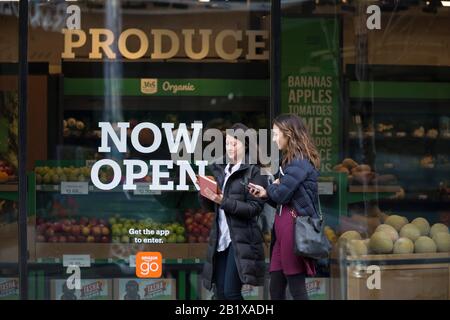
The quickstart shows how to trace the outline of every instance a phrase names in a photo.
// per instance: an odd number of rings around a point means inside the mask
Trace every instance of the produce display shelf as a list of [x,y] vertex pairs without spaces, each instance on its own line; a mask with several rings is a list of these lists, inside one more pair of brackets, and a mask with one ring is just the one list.
[[[51,184],[43,184],[39,185],[36,185],[36,191],[45,192],[60,192],[61,190],[61,185]],[[88,184],[88,188],[89,192],[97,192],[101,193],[116,192],[114,193],[121,192],[133,192],[136,190],[123,190],[122,186],[114,188],[115,189],[109,190],[103,190],[99,189],[93,185]],[[168,192],[199,192],[194,188],[196,187],[189,187],[189,190],[185,191],[177,190],[149,190],[149,195],[157,195]]]
[[380,199],[380,202],[384,204],[403,205],[403,204],[408,205],[428,205],[445,206],[449,206],[450,204],[450,198],[448,199],[444,198],[440,199],[430,197],[428,198],[423,199],[416,197],[406,197],[402,199],[388,198],[384,199]]
[[[202,264],[206,260],[197,258],[193,259],[189,258],[185,259],[181,258],[175,259],[163,259],[163,264],[174,265],[191,265]],[[91,259],[91,266],[102,265],[114,264],[128,266],[130,265],[130,259],[114,259],[108,258],[110,259]],[[29,265],[35,265],[37,266],[45,264],[54,265],[62,264],[63,262],[61,258],[39,258],[34,262],[30,262]],[[0,267],[8,267],[10,268],[18,265],[15,263],[0,263]]]
[[[413,166],[393,166],[389,163],[382,164],[383,168],[381,170],[385,173],[389,172],[401,174],[414,174],[419,178],[424,178],[420,174],[418,177],[417,172],[423,173],[450,172],[450,164],[437,164],[429,166],[419,166],[421,165]],[[414,178],[415,176],[407,178]]]
[[450,138],[444,137],[430,138],[432,137],[411,137],[413,136],[398,137],[394,135],[392,136],[377,135],[373,136],[364,136],[360,137],[356,136],[353,136],[349,137],[350,141],[357,141],[361,139],[368,140],[373,140],[371,139],[386,141],[390,141],[398,143],[399,142],[418,143],[422,142],[426,143],[431,142],[435,142],[450,143]]
[[356,203],[360,202],[380,199],[389,198],[395,195],[395,193],[401,190],[401,186],[369,186],[349,185],[349,191],[347,194],[347,201],[350,205],[350,203]]
[[6,200],[17,201],[18,199],[18,184],[0,184],[0,199]]
[[0,192],[14,192],[18,191],[18,184],[0,184]]
[[389,262],[395,261],[395,263],[402,262],[416,263],[419,262],[431,262],[435,263],[439,262],[446,263],[450,263],[450,252],[438,252],[436,253],[423,253],[401,254],[376,254],[356,256],[347,256],[346,259],[347,263],[355,264],[353,263],[381,262],[384,264],[389,264]]
[[366,185],[349,185],[349,192],[352,193],[393,193],[398,192],[402,189],[401,188],[400,186],[394,186]]
[[[168,264],[174,262],[188,264],[195,264],[204,262],[207,251],[208,243],[176,243],[154,244],[143,244],[85,243],[36,243],[36,261],[41,263],[58,261],[62,262],[63,255],[90,255],[92,261],[96,263],[112,263],[129,262],[130,256],[134,255],[138,252],[160,252]],[[269,247],[264,246],[266,256],[269,256]]]
[[130,256],[142,251],[149,252],[157,251],[162,254],[163,259],[204,259],[207,251],[207,243],[176,243],[154,244],[137,244],[93,243],[36,243],[36,260],[43,259],[62,259],[64,255],[75,255],[88,254],[95,261],[114,261],[127,260]]

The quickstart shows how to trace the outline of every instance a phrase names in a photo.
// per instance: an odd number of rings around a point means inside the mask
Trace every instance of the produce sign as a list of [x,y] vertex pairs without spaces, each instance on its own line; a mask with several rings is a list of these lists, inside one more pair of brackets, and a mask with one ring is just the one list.
[[[114,60],[121,57],[132,60],[144,58],[151,59],[170,59],[179,56],[183,46],[187,57],[194,60],[200,60],[211,56],[213,52],[220,58],[224,60],[235,60],[242,57],[248,60],[267,60],[269,56],[267,46],[268,30],[222,30],[217,33],[211,29],[185,29],[179,30],[161,29],[143,30],[132,28],[125,30],[119,34],[114,34],[112,30],[100,28],[93,28],[86,31],[79,29],[61,29],[64,36],[64,51],[61,56],[64,59],[72,59],[78,57],[75,50],[86,46],[92,49],[89,55],[89,59],[109,59]],[[136,36],[140,41],[139,50],[131,52],[127,45],[127,40]],[[201,41],[202,48],[200,52],[194,52],[193,46],[194,38]],[[119,57],[112,49],[113,42],[116,42],[120,55]],[[225,46],[227,42],[234,43],[234,50],[230,51],[233,45]],[[163,40],[169,47],[162,45]],[[241,47],[241,44],[246,44],[246,47]],[[149,47],[154,49],[150,52]]]

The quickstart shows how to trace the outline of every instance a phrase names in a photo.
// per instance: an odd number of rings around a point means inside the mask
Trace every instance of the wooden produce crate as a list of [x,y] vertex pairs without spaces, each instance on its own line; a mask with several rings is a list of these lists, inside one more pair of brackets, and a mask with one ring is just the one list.
[[[19,239],[18,234],[18,222],[14,223],[6,224],[0,226],[0,263],[17,263],[18,261],[19,247],[18,243]],[[27,223],[27,235],[28,257],[28,261],[31,262],[35,261],[35,219],[29,216]]]
[[[450,300],[450,253],[404,254],[368,255],[355,257],[345,256],[340,259],[338,252],[334,251],[332,256],[330,269],[331,275],[332,299],[365,300]],[[375,271],[368,270],[368,266],[374,266]],[[379,274],[379,289],[376,283]]]

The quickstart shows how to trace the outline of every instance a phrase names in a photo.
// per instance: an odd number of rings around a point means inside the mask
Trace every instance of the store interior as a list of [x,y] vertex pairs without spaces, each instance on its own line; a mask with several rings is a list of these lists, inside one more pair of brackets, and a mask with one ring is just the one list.
[[[101,138],[99,122],[130,122],[130,129],[142,122],[181,124],[202,121],[203,127],[224,130],[239,121],[254,129],[269,129],[275,115],[290,109],[281,96],[281,106],[273,96],[273,67],[282,69],[279,83],[281,95],[288,91],[287,78],[291,72],[332,76],[331,133],[315,136],[318,145],[322,138],[332,144],[323,147],[323,154],[330,153],[327,170],[322,170],[319,180],[320,199],[325,215],[326,233],[334,248],[329,259],[319,260],[317,277],[307,280],[310,299],[338,300],[343,299],[450,299],[450,243],[448,234],[450,212],[450,9],[434,1],[373,1],[381,7],[380,29],[366,29],[367,5],[348,0],[335,2],[317,1],[281,1],[281,17],[273,20],[270,1],[90,1],[80,1],[82,30],[86,41],[73,47],[74,58],[62,58],[68,51],[68,41],[62,30],[68,22],[65,3],[30,2],[28,46],[27,172],[28,208],[28,299],[63,299],[74,293],[77,299],[125,299],[132,285],[137,285],[142,299],[209,300],[213,295],[201,286],[201,273],[214,214],[201,208],[196,190],[192,184],[188,191],[150,191],[145,188],[152,179],[151,173],[140,180],[141,187],[131,192],[119,188],[106,192],[94,187],[90,180],[90,168],[95,161],[118,155],[98,153]],[[0,218],[0,299],[19,299],[17,267],[19,250],[18,217],[19,80],[18,73],[19,23],[16,4],[0,4]],[[162,279],[137,279],[133,261],[138,251],[157,251],[162,253],[164,266]],[[66,286],[66,259],[83,257],[83,286],[94,291],[69,292]],[[200,59],[189,57],[185,30],[210,30],[207,55]],[[172,44],[165,40],[158,44],[154,31],[171,30],[179,42],[179,50],[168,59],[152,59],[152,52],[169,52]],[[169,236],[159,235],[162,244],[137,243],[129,228],[171,231]],[[144,155],[132,148],[119,159],[170,159],[167,145],[153,153]],[[383,271],[383,287],[379,290],[369,290],[365,284],[370,275],[366,268],[374,264]],[[300,43],[289,43],[282,34],[295,19],[316,29],[298,29]],[[264,287],[245,286],[243,292],[245,299],[269,299],[268,278]],[[173,93],[162,89],[164,81],[185,85],[194,85],[198,91]],[[142,46],[144,40],[134,35],[120,45],[120,34],[127,29],[141,30],[140,36],[147,37],[148,47]],[[110,49],[118,56],[113,59],[94,44],[107,38],[111,40]],[[216,39],[223,30],[242,31],[239,41],[228,35],[220,44]],[[157,80],[159,92],[145,93],[142,80]],[[279,42],[273,41],[271,21],[278,21],[282,25]],[[193,37],[191,51],[199,52],[206,42],[197,35]],[[120,58],[124,45],[129,53],[145,51],[140,59]],[[138,137],[143,144],[150,145],[155,137],[144,129]],[[93,30],[110,30],[112,36],[95,40]],[[106,183],[112,180],[111,169],[100,172],[100,180]],[[388,239],[372,239],[383,224]],[[265,240],[270,241],[270,226],[265,226]],[[237,52],[241,53],[229,61],[223,57]],[[283,58],[276,63],[274,49]],[[99,60],[93,53],[97,50],[103,54]],[[403,246],[399,238],[411,239]],[[175,171],[170,173],[172,179],[179,179]],[[2,283],[11,288],[2,293]],[[266,262],[270,260],[266,243]],[[281,49],[272,47],[282,42]]]

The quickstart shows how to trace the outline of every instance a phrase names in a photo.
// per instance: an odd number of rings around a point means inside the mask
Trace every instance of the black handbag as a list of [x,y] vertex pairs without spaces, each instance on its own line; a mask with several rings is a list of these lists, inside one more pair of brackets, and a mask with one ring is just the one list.
[[303,216],[296,214],[294,209],[291,209],[291,215],[295,216],[294,231],[294,254],[317,260],[325,258],[328,258],[331,249],[331,245],[324,232],[324,224],[323,217],[320,205],[320,200],[318,195],[319,211],[317,211],[313,202],[314,208],[318,214],[319,218],[308,216]]

